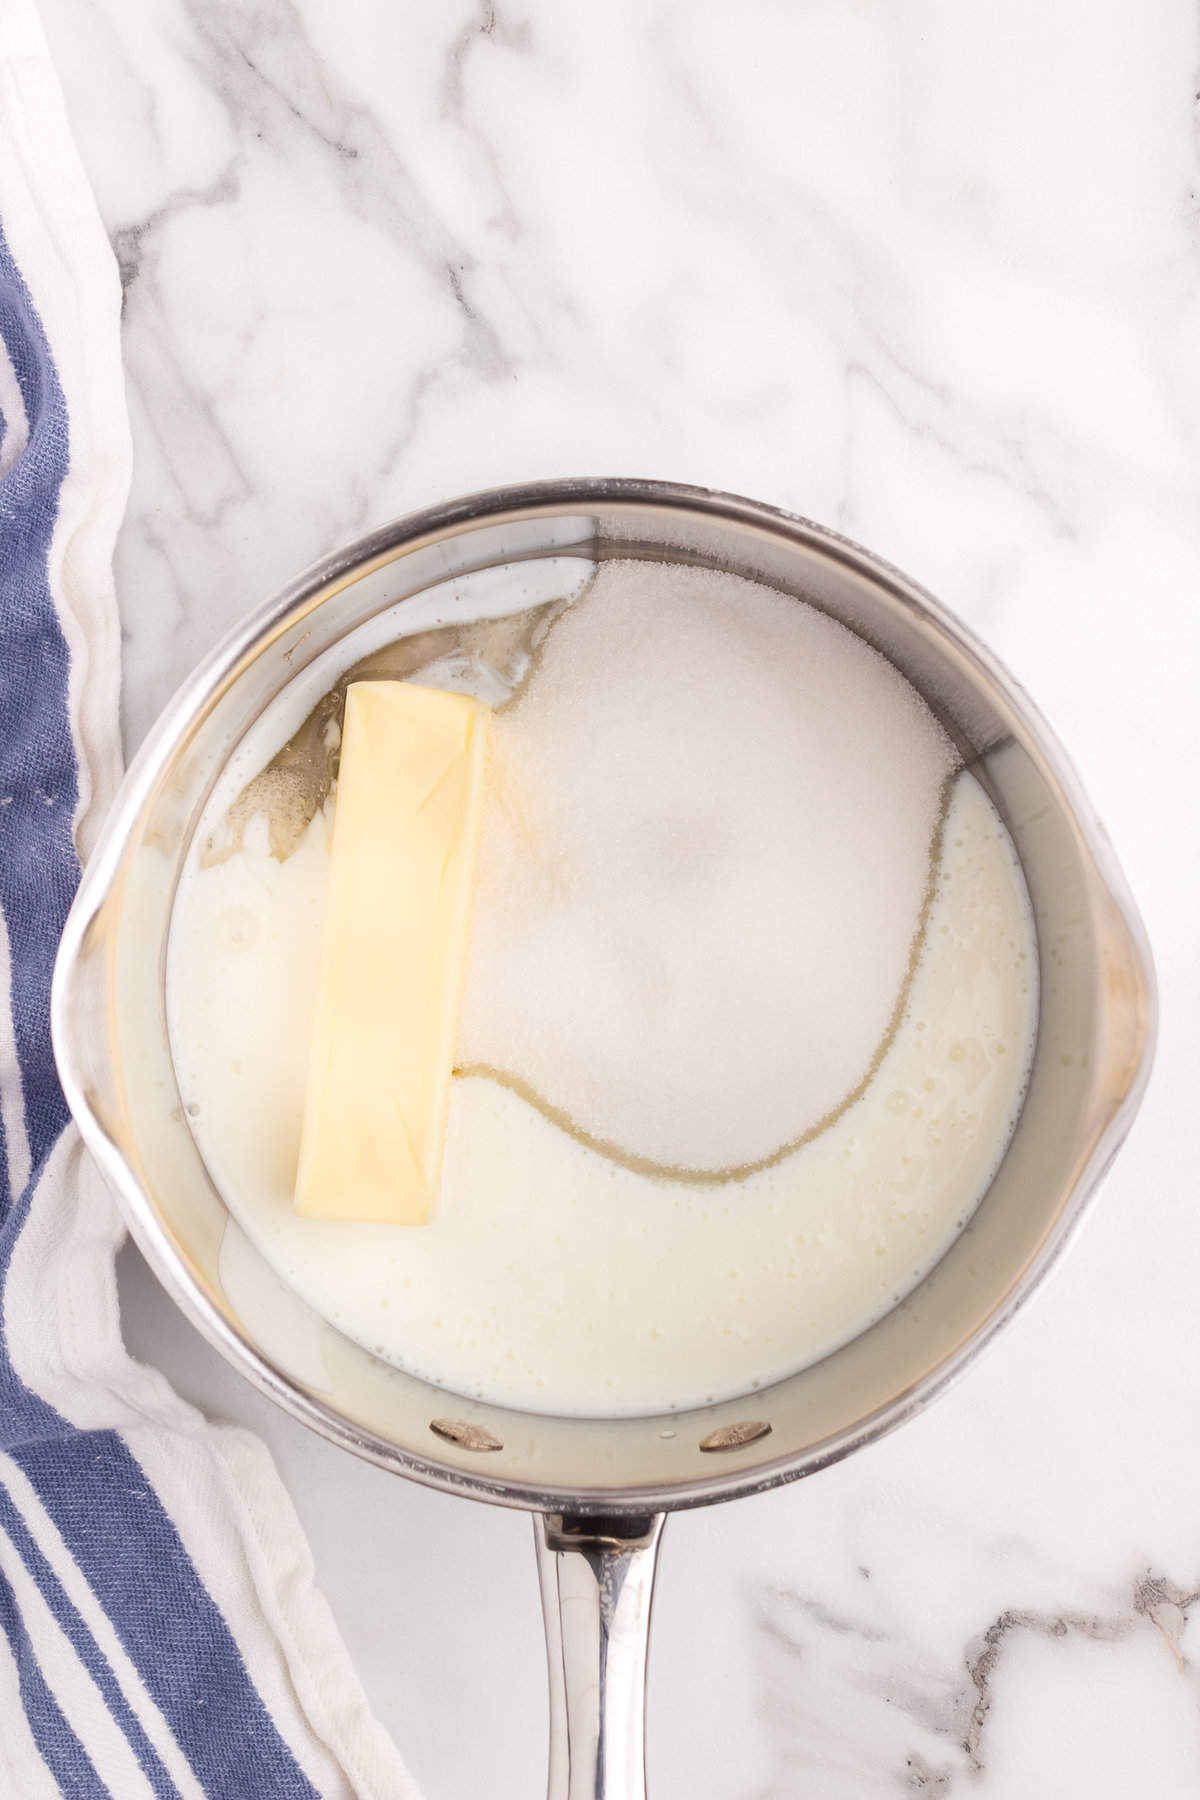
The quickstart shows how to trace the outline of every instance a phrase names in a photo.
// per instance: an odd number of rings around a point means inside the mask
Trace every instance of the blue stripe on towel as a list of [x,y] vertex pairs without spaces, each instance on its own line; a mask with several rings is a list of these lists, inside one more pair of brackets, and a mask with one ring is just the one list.
[[[29,447],[0,483],[0,797],[0,873],[0,897],[10,938],[12,1007],[34,1176],[22,1197],[0,1214],[0,1297],[38,1179],[67,1118],[49,1038],[49,992],[55,949],[79,873],[70,828],[78,789],[68,708],[69,655],[48,585],[48,554],[69,453],[65,402],[39,321],[9,250],[0,232],[0,325],[24,398],[29,424]],[[79,1432],[22,1383],[13,1365],[0,1311],[0,1443],[22,1466],[212,1800],[318,1800],[250,1679],[231,1631],[194,1570],[175,1527],[131,1452],[113,1432]],[[37,1710],[38,1742],[56,1775],[80,1749],[68,1723],[71,1695],[52,1696],[31,1670],[26,1703]],[[87,1798],[104,1790],[86,1785],[86,1768],[64,1792]],[[5,1623],[20,1634],[20,1620],[10,1592]]]
[[222,1616],[198,1578],[175,1529],[138,1464],[115,1433],[93,1432],[27,1446],[14,1453],[100,1602],[208,1795],[230,1800],[314,1800],[317,1795],[278,1734]]
[[68,466],[66,413],[45,340],[6,247],[0,244],[0,329],[23,396],[29,425],[27,450],[0,481],[0,784],[0,898],[12,952],[11,1005],[24,1089],[26,1126],[34,1168],[42,1162],[66,1121],[68,1111],[55,1075],[50,1039],[48,997],[55,950],[78,877],[70,829],[78,791],[67,707],[68,651],[49,592],[47,564],[61,484]]
[[8,1536],[50,1610],[98,1688],[110,1713],[123,1731],[158,1800],[179,1800],[179,1791],[121,1689],[110,1664],[37,1543],[8,1492],[0,1484],[0,1527]]
[[21,1695],[33,1738],[46,1764],[68,1800],[117,1800],[99,1777],[82,1744],[64,1716],[39,1666],[7,1577],[0,1570],[0,1627],[7,1637],[17,1669]]
[[[2,1222],[11,1204],[12,1195],[9,1168],[7,1138],[3,1118],[0,1114],[0,1222]],[[0,1335],[3,1330],[2,1320],[0,1320]]]

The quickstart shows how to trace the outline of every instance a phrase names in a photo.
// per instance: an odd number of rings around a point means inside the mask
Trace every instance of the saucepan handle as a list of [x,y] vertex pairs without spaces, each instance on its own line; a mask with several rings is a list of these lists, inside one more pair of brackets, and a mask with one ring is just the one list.
[[548,1655],[550,1708],[548,1800],[645,1800],[644,1716],[647,1649],[654,1580],[664,1516],[610,1517],[535,1514],[534,1523]]

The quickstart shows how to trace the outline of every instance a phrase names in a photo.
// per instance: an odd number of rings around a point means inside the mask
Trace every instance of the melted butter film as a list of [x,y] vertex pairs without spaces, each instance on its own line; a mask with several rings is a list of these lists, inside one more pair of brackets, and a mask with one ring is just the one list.
[[415,633],[378,647],[349,666],[311,708],[281,747],[217,809],[214,822],[201,836],[200,865],[214,867],[242,849],[252,820],[264,822],[270,854],[281,863],[291,856],[331,795],[337,776],[346,690],[356,682],[401,680],[438,669],[443,677],[432,684],[475,692],[481,685],[492,689],[479,695],[502,706],[518,698],[535,665],[538,649],[567,602],[558,600],[504,617]]

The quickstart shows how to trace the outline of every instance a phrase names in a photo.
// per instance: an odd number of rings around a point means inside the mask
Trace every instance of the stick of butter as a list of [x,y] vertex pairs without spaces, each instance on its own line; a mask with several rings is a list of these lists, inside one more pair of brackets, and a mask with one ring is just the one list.
[[402,682],[363,682],[347,691],[333,830],[329,885],[295,1195],[296,1210],[306,1216],[419,1224],[433,1211],[439,1180],[480,822],[487,709],[472,698]]

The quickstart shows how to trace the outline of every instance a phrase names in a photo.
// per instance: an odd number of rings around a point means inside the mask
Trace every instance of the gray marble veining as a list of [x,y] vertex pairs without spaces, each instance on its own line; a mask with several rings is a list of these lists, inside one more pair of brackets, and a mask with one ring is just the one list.
[[[503,481],[570,472],[657,475],[739,489],[840,526],[921,578],[989,637],[1063,733],[1110,825],[1154,937],[1165,1001],[1160,1067],[1135,1135],[1068,1262],[979,1369],[920,1421],[855,1461],[781,1494],[672,1522],[664,1561],[652,1675],[651,1762],[656,1794],[730,1800],[1183,1796],[1200,1793],[1200,1507],[1197,1154],[1196,679],[1200,664],[1200,377],[1196,15],[1184,0],[969,9],[943,1],[777,4],[373,4],[371,0],[43,0],[74,126],[120,261],[137,470],[117,568],[126,643],[125,735],[134,746],[175,683],[228,626],[312,557],[407,507]],[[372,1699],[431,1795],[517,1799],[541,1783],[540,1652],[525,1527],[351,1468],[237,1387],[133,1269],[131,1333],[190,1393],[268,1435],[314,1540],[318,1566]]]

